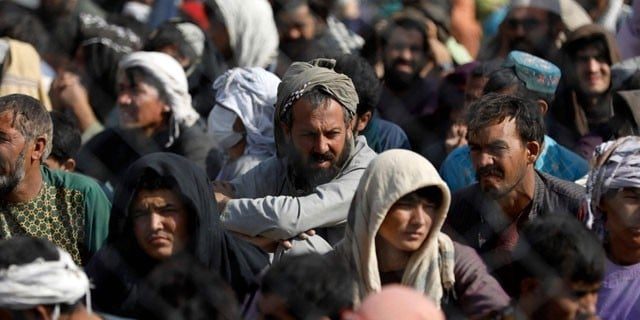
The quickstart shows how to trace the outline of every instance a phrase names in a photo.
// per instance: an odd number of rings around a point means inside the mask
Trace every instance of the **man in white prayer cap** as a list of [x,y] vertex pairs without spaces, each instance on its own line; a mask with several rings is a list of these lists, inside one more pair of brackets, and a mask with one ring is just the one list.
[[[26,237],[14,237],[9,239],[0,241],[0,319],[101,319],[96,315],[92,313],[89,296],[89,281],[82,269],[75,264],[69,254],[45,239]],[[82,303],[86,299],[87,304]]]

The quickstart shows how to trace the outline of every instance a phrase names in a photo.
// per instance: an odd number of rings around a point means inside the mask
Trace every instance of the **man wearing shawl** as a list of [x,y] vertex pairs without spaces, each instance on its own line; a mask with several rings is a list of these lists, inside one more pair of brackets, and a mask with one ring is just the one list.
[[128,168],[123,183],[116,189],[110,221],[110,231],[106,246],[95,255],[85,270],[95,284],[92,293],[97,310],[125,317],[139,317],[137,306],[143,297],[142,283],[154,267],[180,253],[191,255],[206,268],[219,274],[233,289],[238,300],[242,301],[251,290],[255,277],[267,264],[267,256],[263,251],[246,242],[237,240],[221,228],[216,203],[211,198],[212,187],[203,170],[184,157],[170,153],[154,153],[140,158]]
[[120,120],[120,126],[116,128],[108,128],[87,142],[79,156],[78,166],[79,170],[101,181],[116,185],[125,169],[140,156],[154,152],[172,152],[186,157],[204,169],[206,159],[214,143],[206,135],[204,125],[197,112],[193,109],[184,70],[176,60],[167,54],[158,52],[135,52],[124,57],[120,62],[118,72],[118,105]]
[[[96,320],[100,318],[92,313],[89,295],[90,282],[83,270],[75,264],[68,253],[45,239],[25,237],[17,237],[0,241],[0,319],[57,319],[61,317],[68,319],[79,319]],[[81,302],[83,296],[86,300],[86,305]]]
[[[275,116],[275,134],[277,155],[264,161],[246,174],[231,182],[231,188],[218,186],[216,190],[216,197],[223,208],[221,212],[221,222],[229,230],[271,243],[292,238],[314,228],[330,245],[335,243],[343,237],[343,225],[346,219],[350,202],[362,173],[375,154],[367,145],[363,137],[354,138],[352,124],[359,98],[350,79],[332,70],[334,60],[317,59],[311,63],[298,62],[292,65],[284,76],[278,88]],[[317,241],[312,250],[321,251],[330,249],[326,242],[314,237]]]
[[607,255],[604,277],[598,300],[598,315],[603,319],[637,319],[640,315],[640,279],[638,275],[640,269],[640,138],[636,136],[628,136],[601,144],[595,150],[592,169],[587,180],[586,208],[593,218],[593,228],[601,238]]

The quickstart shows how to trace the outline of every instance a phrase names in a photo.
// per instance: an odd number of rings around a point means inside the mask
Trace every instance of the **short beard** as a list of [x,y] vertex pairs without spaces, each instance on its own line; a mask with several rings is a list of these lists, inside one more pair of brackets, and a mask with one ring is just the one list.
[[389,70],[385,70],[385,75],[384,77],[385,85],[394,91],[404,91],[410,88],[415,81],[419,78],[419,73],[409,74],[393,70],[393,68],[389,68]]
[[13,191],[23,179],[25,175],[25,167],[24,169],[25,159],[26,145],[25,145],[19,155],[14,167],[15,167],[14,171],[6,175],[0,176],[0,195],[5,195]]
[[342,169],[344,165],[349,158],[355,146],[355,140],[352,134],[347,135],[343,150],[338,159],[334,159],[330,167],[326,169],[319,170],[310,168],[300,154],[291,143],[287,143],[286,152],[289,165],[295,179],[294,183],[298,189],[310,190],[320,185],[328,183],[336,177]]

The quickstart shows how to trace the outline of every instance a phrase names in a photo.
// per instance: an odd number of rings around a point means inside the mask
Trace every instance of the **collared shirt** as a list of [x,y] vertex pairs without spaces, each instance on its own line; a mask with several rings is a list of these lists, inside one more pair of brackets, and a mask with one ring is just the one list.
[[512,289],[504,283],[509,281],[502,276],[498,270],[510,264],[511,260],[511,253],[517,243],[520,231],[525,222],[532,220],[539,216],[558,214],[570,215],[582,220],[580,208],[585,192],[584,188],[571,182],[562,180],[536,170],[535,186],[533,198],[530,204],[513,220],[508,218],[496,201],[484,195],[477,183],[456,192],[453,196],[445,230],[453,239],[461,242],[477,250],[482,257],[490,270],[509,293],[513,294]]
[[[587,173],[589,168],[586,160],[558,143],[550,137],[545,135],[543,149],[535,164],[535,168],[538,170],[564,180],[575,181],[581,178]],[[469,146],[465,145],[457,148],[450,153],[442,164],[440,170],[440,174],[447,183],[451,191],[454,192],[476,182],[476,173],[472,163],[469,151]]]

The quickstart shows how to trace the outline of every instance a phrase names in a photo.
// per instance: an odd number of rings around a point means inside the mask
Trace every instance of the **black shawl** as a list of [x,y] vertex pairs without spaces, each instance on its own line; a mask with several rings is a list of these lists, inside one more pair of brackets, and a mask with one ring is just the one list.
[[205,266],[218,273],[234,290],[240,300],[251,291],[255,276],[269,263],[266,253],[250,244],[235,238],[223,230],[219,220],[216,202],[206,173],[192,162],[181,156],[171,153],[154,153],[138,159],[130,166],[122,182],[116,190],[109,225],[110,230],[106,247],[99,251],[87,267],[87,272],[93,279],[95,286],[94,293],[96,306],[106,312],[127,316],[136,315],[130,313],[137,302],[140,282],[158,262],[147,256],[136,243],[129,208],[136,194],[140,179],[149,169],[163,177],[169,177],[177,183],[173,190],[177,190],[188,209],[190,225],[193,226],[190,253]]

